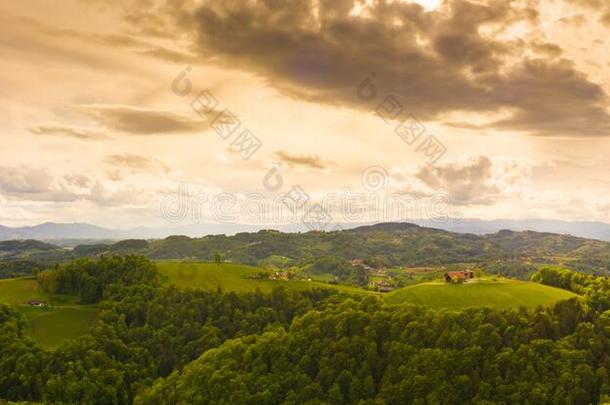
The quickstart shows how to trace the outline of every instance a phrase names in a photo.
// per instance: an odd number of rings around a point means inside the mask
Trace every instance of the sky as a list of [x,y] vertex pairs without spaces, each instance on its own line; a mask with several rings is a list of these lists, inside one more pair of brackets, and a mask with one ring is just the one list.
[[[365,0],[112,0],[27,0],[0,4],[0,223],[10,227],[48,222],[86,222],[108,227],[160,226],[219,220],[260,224],[318,215],[315,206],[335,222],[359,222],[439,216],[491,219],[537,218],[610,222],[610,110],[610,55],[606,41],[610,32],[610,3],[604,0]],[[304,197],[308,202],[303,212],[293,213]]]

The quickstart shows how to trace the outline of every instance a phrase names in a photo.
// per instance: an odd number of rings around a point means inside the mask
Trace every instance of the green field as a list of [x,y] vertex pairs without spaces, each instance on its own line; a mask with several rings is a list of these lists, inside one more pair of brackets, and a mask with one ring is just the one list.
[[448,284],[444,282],[429,282],[406,287],[387,294],[384,299],[389,303],[410,303],[424,305],[436,309],[447,308],[458,309],[475,306],[488,306],[498,308],[504,308],[512,306],[524,306],[531,309],[539,305],[548,306],[557,301],[577,296],[573,293],[568,291],[531,282],[503,279],[496,281],[483,279],[463,284]]
[[48,296],[38,290],[38,285],[36,280],[31,278],[17,278],[15,279],[6,279],[0,280],[0,303],[13,304],[25,304],[29,300],[36,299],[34,300],[48,301]]
[[62,307],[43,308],[25,307],[19,307],[20,311],[25,315],[28,321],[28,331],[30,336],[39,343],[51,347],[55,346],[64,340],[78,337],[87,334],[89,330],[95,323],[97,319],[97,308],[93,306],[66,306]]
[[263,279],[254,279],[262,272],[269,273],[260,268],[244,265],[224,263],[219,265],[213,263],[193,262],[157,262],[157,267],[161,275],[166,277],[166,283],[182,288],[198,288],[208,290],[215,290],[220,287],[223,291],[248,292],[258,289],[262,292],[270,292],[274,286],[284,286],[291,289],[300,290],[306,290],[316,288],[327,288],[353,294],[366,294],[371,292],[361,289],[344,286],[327,284],[314,281],[292,280],[288,281]]
[[27,317],[29,335],[38,342],[47,346],[55,346],[63,340],[80,336],[86,334],[97,319],[97,309],[92,306],[69,305],[63,306],[53,305],[45,308],[31,307],[26,304],[30,300],[38,300],[50,303],[74,301],[74,297],[50,297],[46,294],[38,290],[38,286],[36,280],[32,278],[0,279],[0,303],[13,305]]

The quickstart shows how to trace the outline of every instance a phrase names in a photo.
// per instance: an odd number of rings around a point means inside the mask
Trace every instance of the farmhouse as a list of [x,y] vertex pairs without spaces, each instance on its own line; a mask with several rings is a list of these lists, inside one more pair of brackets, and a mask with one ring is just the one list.
[[44,302],[36,300],[30,300],[26,303],[28,303],[28,305],[38,307],[44,307],[48,305]]
[[464,270],[462,271],[458,271],[448,272],[444,274],[444,278],[446,282],[450,283],[451,282],[461,282],[466,281],[469,279],[473,279],[474,277],[474,272],[471,270]]

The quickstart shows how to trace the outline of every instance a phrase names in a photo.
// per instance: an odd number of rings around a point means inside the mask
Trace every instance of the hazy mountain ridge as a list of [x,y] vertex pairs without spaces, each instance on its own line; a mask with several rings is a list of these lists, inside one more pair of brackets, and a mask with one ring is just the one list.
[[59,223],[47,222],[35,226],[17,227],[13,227],[0,226],[0,240],[23,239],[51,240],[58,239],[113,239],[120,236],[120,231],[105,228],[85,223]]
[[[212,223],[196,224],[168,227],[137,227],[124,230],[107,228],[86,223],[59,223],[47,222],[35,226],[19,227],[9,227],[0,225],[0,240],[25,239],[32,239],[53,241],[62,240],[120,240],[133,238],[148,239],[159,239],[174,235],[185,235],[191,237],[199,237],[207,235],[222,234],[232,235],[243,232],[256,232],[262,229],[275,229],[285,232],[305,232],[309,230],[304,224],[273,225],[228,224]],[[531,231],[564,234],[591,239],[610,241],[610,224],[590,221],[579,221],[575,222],[554,220],[534,219],[516,220],[447,219],[437,220],[414,221],[419,225],[459,233],[471,233],[479,235],[495,233],[501,230],[506,229],[517,231]],[[345,224],[328,225],[326,229],[352,229],[374,225],[367,223],[357,223]],[[410,222],[395,223],[413,226]],[[382,223],[376,226],[389,226]]]
[[461,233],[487,234],[497,232],[504,229],[509,229],[515,231],[524,231],[528,230],[538,232],[543,232],[559,234],[566,234],[591,239],[610,241],[610,224],[592,221],[569,221],[536,219],[514,220],[504,219],[492,220],[470,219],[464,219],[457,221],[419,221],[418,224],[430,227]]

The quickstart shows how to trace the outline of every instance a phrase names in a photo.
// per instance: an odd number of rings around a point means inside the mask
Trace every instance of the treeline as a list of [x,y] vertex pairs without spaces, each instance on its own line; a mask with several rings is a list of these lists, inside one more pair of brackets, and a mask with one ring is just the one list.
[[98,260],[82,259],[63,265],[57,265],[52,269],[46,270],[38,274],[37,278],[40,288],[47,293],[54,294],[78,295],[82,304],[87,304],[98,302],[101,298],[105,288],[111,284],[129,285],[140,284],[156,284],[158,275],[154,266],[149,260],[144,257],[135,255],[123,256],[113,255],[115,256],[102,256]]
[[362,287],[368,285],[368,272],[361,266],[353,265],[345,259],[337,256],[327,255],[314,259],[306,268],[306,273],[314,275],[319,274],[330,274],[334,276],[336,280],[342,283]]
[[531,276],[537,271],[537,267],[529,263],[515,260],[502,260],[483,264],[482,266],[487,274],[499,275],[504,277],[522,280],[530,280]]
[[9,252],[32,251],[34,250],[39,251],[45,251],[58,249],[58,247],[54,245],[47,243],[31,239],[26,240],[8,240],[0,241],[0,252]]
[[547,285],[569,290],[586,297],[588,304],[597,310],[602,312],[610,309],[610,277],[599,277],[592,275],[555,267],[543,267],[531,277],[532,281]]
[[8,260],[0,261],[0,279],[9,278],[23,277],[30,276],[36,273],[43,265],[37,262],[29,260],[23,260],[18,259],[14,260]]

